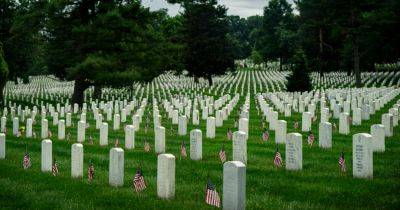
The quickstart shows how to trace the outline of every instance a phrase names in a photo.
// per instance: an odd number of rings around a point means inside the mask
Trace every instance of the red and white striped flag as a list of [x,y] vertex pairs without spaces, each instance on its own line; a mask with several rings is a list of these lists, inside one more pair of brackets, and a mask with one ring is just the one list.
[[144,147],[144,151],[147,152],[149,152],[151,148],[149,143],[146,141],[145,142]]
[[53,176],[54,176],[58,175],[59,171],[58,166],[58,164],[56,160],[54,160],[53,163],[52,168],[52,172]]
[[308,143],[311,147],[312,146],[315,139],[315,138],[312,132],[311,131],[308,137]]
[[224,147],[225,146],[222,146],[220,151],[219,152],[219,157],[222,163],[224,163],[226,160],[226,153]]
[[137,170],[137,171],[133,180],[133,185],[136,192],[140,192],[144,190],[147,187],[145,183],[143,175],[141,171],[142,170]]
[[282,167],[283,163],[281,155],[277,147],[274,159],[274,165],[279,168],[280,167]]
[[266,130],[264,130],[262,137],[263,141],[268,141],[269,139],[269,132]]
[[232,141],[233,133],[231,129],[228,129],[227,133],[227,137],[230,141],[231,139]]
[[208,180],[206,192],[206,199],[205,199],[207,204],[212,205],[210,206],[220,207],[220,198],[214,186],[209,178],[208,179]]
[[26,152],[23,159],[23,168],[26,170],[30,168],[31,166],[31,162],[29,154]]
[[186,158],[187,156],[187,152],[186,148],[185,143],[186,142],[182,141],[181,148],[181,156]]
[[341,155],[340,155],[338,163],[339,163],[340,170],[345,173],[346,171],[346,165],[345,161],[344,154],[345,153],[341,152]]
[[94,166],[92,162],[90,162],[90,164],[88,168],[88,181],[91,182],[93,181],[95,172]]

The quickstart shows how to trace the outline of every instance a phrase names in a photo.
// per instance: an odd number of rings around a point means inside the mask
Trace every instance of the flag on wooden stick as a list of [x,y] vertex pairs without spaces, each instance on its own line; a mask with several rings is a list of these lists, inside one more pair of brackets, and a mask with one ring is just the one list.
[[144,190],[147,187],[145,183],[144,177],[140,169],[139,168],[136,172],[136,173],[133,180],[133,185],[136,192],[140,192]]
[[278,148],[276,148],[276,150],[274,160],[274,165],[279,168],[282,167],[283,163],[281,155],[279,151],[278,152]]
[[94,166],[92,162],[90,160],[90,163],[88,169],[88,181],[91,182],[93,181],[95,172]]
[[220,198],[215,188],[210,179],[209,177],[207,183],[206,195],[206,199],[205,199],[207,204],[212,205],[210,206],[220,207]]
[[55,158],[52,165],[52,172],[53,176],[57,176],[59,172],[58,165],[58,163]]
[[344,173],[346,172],[346,165],[345,161],[344,154],[342,151],[339,157],[339,162],[338,160],[340,170]]
[[187,157],[187,153],[186,146],[184,141],[182,141],[181,148],[181,156],[185,158]]

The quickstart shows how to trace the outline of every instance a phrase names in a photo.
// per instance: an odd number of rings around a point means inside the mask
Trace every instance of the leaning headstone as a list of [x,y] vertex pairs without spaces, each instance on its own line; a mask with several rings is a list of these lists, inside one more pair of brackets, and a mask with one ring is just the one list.
[[244,210],[246,206],[246,165],[239,161],[229,161],[224,163],[223,170],[223,209],[228,210]]
[[382,152],[386,151],[385,150],[385,129],[384,125],[380,124],[373,124],[375,125],[371,125],[371,129],[372,143],[373,151]]
[[382,117],[382,124],[384,125],[385,129],[385,135],[386,137],[390,137],[393,136],[393,115],[391,114],[383,114]]
[[201,160],[202,158],[202,131],[198,129],[197,129],[190,131],[190,158],[193,160]]
[[160,154],[159,156],[158,154],[157,173],[157,193],[158,197],[165,199],[169,199],[174,197],[175,193],[175,156],[171,154]]
[[372,178],[373,176],[373,161],[372,140],[372,136],[369,134],[363,133],[359,133],[354,135],[353,136],[353,177],[358,178]]
[[6,137],[4,133],[0,133],[0,159],[5,159],[6,153]]
[[207,136],[205,137],[209,138],[213,138],[211,139],[215,138],[215,118],[213,117],[208,117],[207,120],[207,134],[206,132]]
[[286,169],[289,170],[301,170],[302,168],[302,135],[298,133],[289,133],[287,137],[285,154],[286,156]]
[[161,126],[159,126],[156,128],[155,139],[155,152],[159,154],[161,153],[165,153],[165,128]]
[[76,178],[83,177],[83,161],[84,157],[83,150],[83,145],[80,143],[74,143],[71,148],[71,177]]
[[134,149],[135,145],[135,130],[133,125],[127,125],[125,129],[125,148],[128,149]]
[[241,131],[237,131],[233,133],[233,161],[240,161],[244,163],[245,164],[247,164],[247,142],[246,133],[245,133]]
[[319,147],[324,148],[331,148],[332,146],[332,124],[328,122],[323,122],[319,124]]
[[124,150],[121,148],[113,148],[110,150],[109,169],[109,184],[116,187],[123,186],[124,180]]
[[52,141],[48,139],[46,139],[42,141],[41,146],[41,171],[44,172],[51,172],[52,170],[52,160],[53,162],[52,155]]
[[282,144],[286,143],[287,127],[287,122],[284,120],[278,120],[277,127],[275,130],[275,142],[278,144]]

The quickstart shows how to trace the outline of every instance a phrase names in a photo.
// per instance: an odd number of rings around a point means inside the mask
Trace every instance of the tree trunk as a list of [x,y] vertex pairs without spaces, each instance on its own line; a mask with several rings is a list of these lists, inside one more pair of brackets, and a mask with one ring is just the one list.
[[356,79],[356,87],[361,87],[361,78],[359,65],[360,61],[359,50],[358,41],[358,37],[357,35],[353,35],[356,36],[353,39],[353,54],[354,68],[354,72]]
[[4,100],[4,96],[3,92],[6,82],[0,81],[0,107],[6,106],[6,104],[3,104]]
[[207,78],[209,85],[210,86],[214,85],[213,84],[212,77],[211,75],[208,75]]
[[94,88],[93,96],[91,96],[95,99],[101,99],[102,87],[99,85],[95,85]]
[[74,90],[72,98],[72,104],[74,104],[76,103],[81,107],[83,103],[84,99],[84,91],[88,88],[88,84],[84,81],[81,79],[76,79],[75,81]]

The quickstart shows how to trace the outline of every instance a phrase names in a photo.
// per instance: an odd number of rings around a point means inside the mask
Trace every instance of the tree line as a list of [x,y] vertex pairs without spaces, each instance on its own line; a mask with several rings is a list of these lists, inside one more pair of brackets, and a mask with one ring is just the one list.
[[[0,6],[0,103],[3,103],[3,89],[7,80],[15,81],[19,78],[28,83],[28,75],[52,74],[63,80],[76,81],[72,102],[82,104],[84,91],[94,85],[93,97],[98,98],[103,87],[130,87],[133,81],[148,82],[165,71],[173,71],[178,74],[184,73],[196,79],[205,78],[211,85],[213,76],[221,75],[236,69],[235,60],[250,58],[257,64],[279,60],[280,70],[284,66],[296,71],[293,75],[306,75],[308,71],[317,71],[321,73],[340,70],[355,74],[357,86],[361,86],[360,71],[373,71],[376,65],[397,62],[400,54],[399,38],[400,2],[396,0],[297,0],[293,5],[284,0],[270,0],[264,10],[263,16],[253,16],[246,18],[227,15],[227,8],[218,4],[217,0],[168,0],[169,3],[182,5],[183,12],[175,17],[169,17],[166,10],[152,11],[142,6],[140,0],[1,0]],[[306,80],[304,85],[309,89],[309,84]]]

